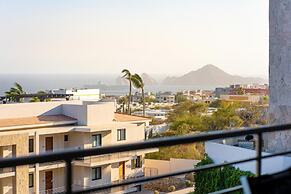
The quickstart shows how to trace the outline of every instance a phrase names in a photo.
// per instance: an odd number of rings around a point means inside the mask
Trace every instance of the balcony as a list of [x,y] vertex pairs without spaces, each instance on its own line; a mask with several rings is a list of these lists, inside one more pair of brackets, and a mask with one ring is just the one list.
[[91,167],[99,165],[101,165],[113,163],[129,160],[134,156],[143,155],[141,154],[156,152],[159,150],[156,148],[151,148],[153,149],[149,149],[137,151],[130,151],[117,153],[94,156],[90,156],[81,158],[79,158],[73,162],[75,163],[73,164],[77,165]]
[[[262,160],[268,158],[290,154],[291,154],[291,150],[267,155],[262,155],[263,141],[262,135],[270,132],[285,131],[291,129],[291,124],[284,124],[286,125],[266,126],[257,128],[243,129],[237,129],[225,131],[219,131],[215,133],[193,135],[165,138],[129,144],[125,144],[82,150],[72,150],[43,154],[41,155],[1,159],[0,162],[0,168],[15,167],[15,166],[28,165],[38,163],[45,163],[57,161],[65,161],[66,167],[66,172],[64,189],[65,193],[81,194],[82,193],[102,192],[105,190],[116,188],[121,188],[128,185],[136,185],[164,178],[180,175],[212,169],[231,165],[244,163],[252,161],[256,161],[256,176],[261,178],[262,166]],[[72,165],[73,161],[79,158],[85,158],[84,161],[90,162],[96,159],[97,161],[109,159],[115,159],[121,157],[127,156],[133,152],[137,152],[141,150],[153,149],[159,147],[186,144],[197,142],[203,142],[217,139],[221,139],[249,135],[249,134],[256,135],[256,156],[235,161],[220,163],[222,164],[211,164],[180,171],[149,177],[142,177],[116,182],[105,184],[101,184],[95,187],[85,188],[77,188],[72,183]],[[236,187],[224,189],[215,193],[227,193],[242,190],[242,185],[237,185]]]

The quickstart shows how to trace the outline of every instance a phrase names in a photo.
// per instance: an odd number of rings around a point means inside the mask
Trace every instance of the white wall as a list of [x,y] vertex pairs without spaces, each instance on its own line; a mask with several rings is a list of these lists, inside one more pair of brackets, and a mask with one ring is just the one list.
[[63,103],[68,103],[66,102],[37,102],[35,103],[27,103],[7,104],[1,104],[0,107],[0,119],[15,118],[20,117],[29,117],[43,115],[52,115],[61,114],[62,110],[61,105]]
[[74,118],[78,120],[78,124],[81,125],[86,125],[87,123],[87,110],[85,105],[75,104],[63,104],[62,107],[62,113],[67,116]]
[[[245,159],[252,157],[256,157],[256,151],[254,150],[246,149],[238,147],[212,142],[205,142],[205,151],[208,155],[216,164],[224,162],[228,162]],[[285,169],[290,167],[291,165],[291,157],[282,156],[278,156],[278,157],[269,158],[262,161],[262,172],[263,174],[270,173],[274,173]],[[247,171],[251,171],[252,173],[256,173],[256,166],[255,161],[251,162],[248,162],[235,165],[234,166],[241,169],[242,170]],[[268,153],[263,152],[262,155],[268,155]]]
[[157,174],[160,175],[172,172],[190,169],[195,167],[194,166],[201,160],[183,159],[181,159],[171,158],[170,161],[165,160],[161,160],[145,159],[145,165],[144,167],[149,170],[152,169],[156,170]]

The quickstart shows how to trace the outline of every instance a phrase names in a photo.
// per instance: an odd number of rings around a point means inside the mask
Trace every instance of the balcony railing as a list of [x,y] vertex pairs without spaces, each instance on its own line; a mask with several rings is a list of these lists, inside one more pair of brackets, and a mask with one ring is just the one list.
[[[0,168],[12,167],[16,166],[57,161],[65,161],[66,165],[66,175],[65,193],[71,193],[75,194],[88,193],[110,189],[116,187],[120,187],[133,184],[140,184],[168,177],[186,174],[231,165],[243,163],[252,161],[256,161],[256,175],[260,177],[262,166],[262,159],[274,157],[289,154],[291,154],[291,150],[268,155],[262,155],[262,144],[263,140],[262,135],[269,132],[283,131],[291,129],[291,124],[283,124],[285,125],[268,126],[264,126],[256,128],[242,129],[223,131],[218,131],[217,133],[203,134],[184,136],[173,137],[151,140],[137,143],[116,145],[82,150],[68,150],[60,152],[49,153],[38,155],[13,158],[0,159]],[[193,143],[196,142],[202,142],[211,140],[220,139],[249,135],[251,134],[257,136],[256,151],[256,157],[247,158],[242,160],[227,162],[220,164],[213,164],[201,166],[194,168],[160,175],[149,177],[144,177],[133,179],[125,180],[121,182],[105,184],[95,187],[86,188],[79,190],[73,190],[72,162],[78,158],[125,152],[130,151],[169,146]],[[217,193],[228,193],[242,189],[241,185],[216,192]]]
[[[97,163],[105,162],[107,163],[112,161],[116,161],[124,159],[131,157],[136,156],[143,154],[143,152],[133,151],[126,151],[128,152],[123,152],[110,154],[100,155],[94,156],[90,156],[76,159],[84,164],[89,164],[87,165],[94,164],[94,165]],[[147,149],[146,152],[154,152],[158,151],[158,149]]]

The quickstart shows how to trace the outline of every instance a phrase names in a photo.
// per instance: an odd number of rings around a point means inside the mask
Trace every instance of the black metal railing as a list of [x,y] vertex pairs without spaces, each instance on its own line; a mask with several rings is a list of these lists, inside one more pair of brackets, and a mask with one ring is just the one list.
[[[66,165],[66,172],[65,179],[66,177],[65,193],[77,194],[94,192],[132,184],[139,184],[163,178],[201,171],[231,165],[252,161],[256,161],[256,175],[260,177],[262,166],[262,159],[289,154],[291,154],[291,150],[262,156],[262,146],[263,139],[262,135],[269,132],[282,131],[291,129],[291,124],[283,124],[285,125],[268,126],[264,126],[256,128],[242,129],[237,129],[224,131],[220,131],[213,133],[206,133],[195,135],[172,137],[149,140],[147,141],[129,144],[125,144],[80,150],[67,150],[50,153],[47,153],[39,155],[28,156],[13,158],[0,159],[0,168],[10,167],[40,163],[59,161],[65,161]],[[82,190],[72,190],[72,179],[73,175],[72,168],[72,163],[76,158],[98,155],[110,154],[122,152],[152,148],[185,144],[208,141],[212,140],[250,135],[257,135],[256,152],[256,157],[251,157],[251,158],[218,164],[213,164],[201,166],[191,169],[185,170],[149,177],[143,177],[134,179],[126,180],[122,182],[105,184],[96,187],[86,188]],[[241,190],[242,186],[237,186],[235,187],[216,192],[217,193],[230,193],[234,191]]]

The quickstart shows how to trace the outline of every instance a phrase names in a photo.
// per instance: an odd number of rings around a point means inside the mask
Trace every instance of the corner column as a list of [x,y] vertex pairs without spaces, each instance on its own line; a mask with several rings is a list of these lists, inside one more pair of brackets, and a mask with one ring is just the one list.
[[[291,123],[291,0],[270,0],[269,3],[269,71],[270,93],[269,118],[270,124],[278,124]],[[288,150],[291,146],[291,131],[285,131],[281,132],[280,131],[272,133],[266,135],[264,143],[268,151],[275,152]]]

